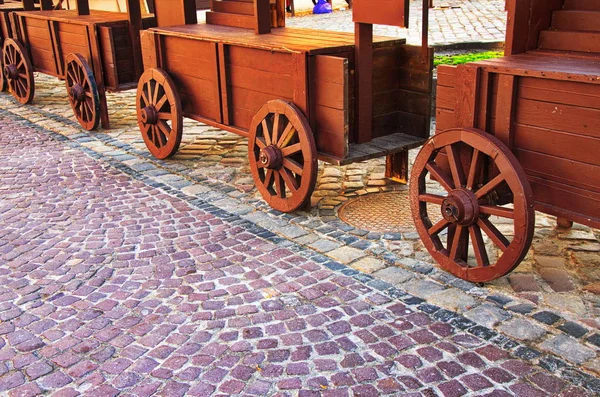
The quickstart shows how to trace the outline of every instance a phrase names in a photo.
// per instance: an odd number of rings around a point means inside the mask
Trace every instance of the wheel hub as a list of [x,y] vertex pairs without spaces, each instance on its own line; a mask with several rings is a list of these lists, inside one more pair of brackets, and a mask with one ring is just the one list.
[[77,102],[82,102],[85,98],[85,91],[81,85],[77,83],[72,86],[71,88],[71,95],[73,99]]
[[447,197],[443,201],[441,207],[442,216],[450,223],[457,223],[466,226],[474,224],[477,220],[479,216],[479,205],[474,193],[466,189],[456,189],[449,193]]
[[144,107],[141,111],[141,121],[145,124],[149,124],[153,125],[157,123],[158,121],[158,113],[153,105],[151,105]]
[[282,167],[283,161],[283,157],[282,153],[280,149],[274,145],[270,145],[261,150],[259,157],[259,161],[263,164],[265,168],[270,169],[278,169]]
[[13,64],[9,64],[4,67],[4,75],[10,80],[16,80],[18,77],[18,71],[17,67]]

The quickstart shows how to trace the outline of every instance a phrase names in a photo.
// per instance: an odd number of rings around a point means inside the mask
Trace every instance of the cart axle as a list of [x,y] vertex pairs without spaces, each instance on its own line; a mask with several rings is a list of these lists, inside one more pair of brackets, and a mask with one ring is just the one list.
[[14,80],[18,79],[19,75],[17,67],[13,64],[9,64],[4,67],[4,75],[10,80]]
[[259,158],[260,162],[268,169],[280,169],[283,164],[283,155],[281,151],[276,145],[270,145],[261,150]]

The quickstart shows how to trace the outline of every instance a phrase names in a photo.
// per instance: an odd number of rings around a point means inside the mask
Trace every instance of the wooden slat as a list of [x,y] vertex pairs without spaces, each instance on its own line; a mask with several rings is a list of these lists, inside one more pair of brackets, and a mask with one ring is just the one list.
[[459,95],[456,96],[455,111],[456,126],[465,127],[475,127],[477,118],[477,100],[479,76],[480,69],[473,64],[466,64],[458,67],[457,72],[456,91]]
[[597,126],[600,125],[600,110],[567,105],[561,105],[524,99],[519,99],[516,105],[516,122],[520,124],[552,129],[593,137],[598,137],[598,130]]
[[539,48],[544,49],[549,49],[569,51],[574,51],[600,53],[600,32],[552,31],[548,30],[540,32]]
[[252,2],[228,1],[219,1],[213,1],[213,11],[224,13],[230,13],[246,15],[253,15],[254,11],[253,4]]
[[498,75],[497,105],[495,109],[495,113],[494,132],[496,137],[506,145],[509,149],[512,148],[512,134],[514,115],[514,110],[516,91],[516,87],[515,76],[507,75]]
[[210,11],[206,13],[206,23],[208,24],[229,26],[232,27],[237,27],[249,29],[253,29],[255,25],[255,19],[252,15],[230,14]]
[[596,0],[565,0],[564,5],[564,9],[569,10],[585,10],[600,11],[600,3]]
[[597,86],[591,84],[567,82],[533,78],[521,77],[519,84],[519,97],[525,99],[539,100],[545,102],[570,105],[588,108],[600,109],[600,91]]
[[598,32],[600,29],[600,12],[596,12],[573,10],[564,10],[560,11],[555,11],[553,14],[552,28],[556,30],[587,31],[593,31]]

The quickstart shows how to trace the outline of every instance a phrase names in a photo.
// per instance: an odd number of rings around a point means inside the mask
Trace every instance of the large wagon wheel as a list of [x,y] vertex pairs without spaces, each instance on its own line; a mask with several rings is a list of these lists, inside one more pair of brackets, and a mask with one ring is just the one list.
[[[458,277],[474,282],[483,282],[493,280],[510,272],[521,262],[530,247],[534,229],[533,195],[524,172],[517,159],[501,141],[485,132],[473,129],[454,129],[437,134],[427,141],[416,158],[411,175],[410,188],[411,207],[417,230],[425,246],[434,259],[445,269]],[[499,205],[511,201],[513,206]],[[447,231],[447,239],[443,241],[443,233]],[[489,239],[488,249],[483,235]],[[498,254],[494,263],[494,255],[489,254]],[[438,156],[442,151],[446,154]]]
[[168,158],[177,152],[182,139],[183,123],[183,116],[180,99],[173,82],[165,71],[158,69],[147,69],[140,78],[137,89],[136,107],[138,123],[144,142],[154,157],[161,159]]
[[249,159],[252,176],[259,191],[271,207],[283,212],[290,212],[299,208],[309,200],[314,189],[317,175],[317,163],[315,143],[311,129],[301,111],[294,105],[281,100],[272,100],[261,107],[252,120],[249,132]]
[[100,101],[97,87],[93,72],[85,58],[79,54],[71,53],[66,57],[65,66],[66,73],[65,80],[70,104],[77,119],[81,126],[88,131],[96,129],[100,119]]
[[13,96],[22,104],[27,104],[31,102],[34,96],[34,84],[33,69],[24,47],[18,42],[12,39],[7,38],[4,43],[2,54],[3,73],[4,77]]

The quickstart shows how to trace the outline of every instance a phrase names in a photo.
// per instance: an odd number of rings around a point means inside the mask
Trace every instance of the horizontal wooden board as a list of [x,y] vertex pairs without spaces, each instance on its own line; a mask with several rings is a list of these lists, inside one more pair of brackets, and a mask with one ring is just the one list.
[[521,98],[576,106],[581,107],[587,107],[596,109],[600,109],[600,91],[597,86],[591,84],[549,80],[524,77],[519,80],[519,89],[518,94]]
[[575,161],[531,151],[519,149],[515,149],[514,152],[523,168],[528,175],[533,175],[551,181],[595,192],[600,193],[600,166]]
[[175,73],[170,73],[170,77],[174,80],[181,98],[184,112],[195,114],[215,120],[219,118],[220,110],[218,100],[218,94],[214,83],[206,80],[202,80],[186,75]]
[[596,138],[569,133],[548,129],[516,124],[514,128],[514,148],[537,152],[570,160],[591,164],[596,166],[600,166],[600,137]]
[[273,95],[276,97],[283,97],[292,98],[294,87],[293,81],[288,74],[276,74],[254,69],[229,65],[230,80],[231,86],[239,87],[255,91]]
[[564,10],[553,12],[552,28],[558,30],[596,31],[600,31],[600,12],[593,12],[577,10]]
[[520,124],[563,131],[578,134],[595,137],[600,137],[600,131],[597,127],[600,123],[600,110],[567,105],[550,103],[525,99],[518,99],[516,107],[516,122]]
[[553,31],[548,30],[540,32],[539,44],[539,48],[544,49],[553,49],[567,51],[575,51],[600,53],[600,32],[559,31]]
[[284,75],[291,75],[294,69],[293,57],[291,54],[274,52],[231,45],[226,47],[228,56],[226,62],[230,64],[242,67]]
[[374,70],[373,81],[373,92],[383,92],[392,89],[401,89],[426,93],[431,92],[431,72],[399,68],[397,69],[392,69]]
[[436,132],[440,132],[455,127],[455,118],[454,111],[444,109],[436,108]]

